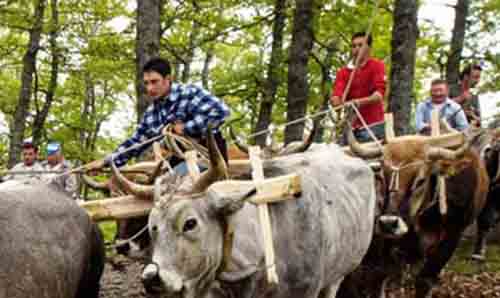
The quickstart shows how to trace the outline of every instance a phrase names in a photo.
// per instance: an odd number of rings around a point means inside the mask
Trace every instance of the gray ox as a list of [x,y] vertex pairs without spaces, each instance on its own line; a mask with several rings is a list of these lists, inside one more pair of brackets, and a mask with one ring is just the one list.
[[16,186],[0,187],[0,297],[17,298],[97,298],[99,291],[99,282],[104,264],[104,245],[99,230],[91,221],[87,213],[72,200],[70,196],[60,190],[54,185],[39,182],[29,185],[21,184]]
[[[243,188],[240,194],[225,195],[208,186],[225,175],[225,164],[221,157],[216,158],[215,147],[212,143],[210,148],[211,167],[189,191],[177,190],[174,195],[164,196],[155,204],[149,219],[149,230],[153,244],[152,263],[145,268],[143,277],[146,289],[150,292],[162,293],[166,297],[335,297],[339,285],[345,276],[356,268],[365,254],[371,241],[374,219],[375,197],[373,174],[367,165],[358,159],[348,157],[335,145],[317,145],[312,151],[267,161],[265,171],[266,177],[295,173],[300,174],[302,181],[302,195],[296,199],[269,205],[279,285],[271,291],[266,285],[263,244],[256,206],[244,201],[253,193]],[[234,227],[234,242],[225,242],[228,225]],[[132,188],[138,187],[122,176],[117,175],[121,182]],[[228,259],[224,258],[224,250],[232,243],[232,253]],[[137,192],[144,192],[145,188],[138,188]]]

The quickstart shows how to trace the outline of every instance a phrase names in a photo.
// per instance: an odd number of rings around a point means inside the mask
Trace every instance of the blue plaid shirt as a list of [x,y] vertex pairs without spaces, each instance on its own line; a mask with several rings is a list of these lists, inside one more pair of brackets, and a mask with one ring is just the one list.
[[119,167],[125,164],[132,157],[137,157],[152,144],[147,144],[119,155],[119,153],[135,145],[160,134],[162,129],[166,124],[181,121],[184,125],[184,133],[189,136],[196,138],[200,138],[206,134],[208,123],[211,123],[215,128],[213,133],[218,133],[218,127],[223,123],[225,118],[229,116],[229,109],[226,104],[200,87],[193,85],[184,85],[172,83],[170,94],[167,97],[155,100],[146,110],[134,134],[120,145],[113,153],[115,164]]

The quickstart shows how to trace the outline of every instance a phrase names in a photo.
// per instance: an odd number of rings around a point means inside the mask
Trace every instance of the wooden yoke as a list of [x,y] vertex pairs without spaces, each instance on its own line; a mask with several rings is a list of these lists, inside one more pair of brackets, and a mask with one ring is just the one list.
[[[267,204],[258,205],[259,220],[262,231],[265,249],[265,261],[268,283],[272,286],[276,286],[279,281],[276,271],[272,231],[268,208]],[[252,177],[255,183],[257,190],[257,194],[262,191],[262,184],[264,181],[264,175],[262,161],[260,158],[260,148],[257,146],[253,146],[249,148],[249,155],[252,168]]]
[[[440,214],[444,216],[447,214],[447,210],[448,208],[447,204],[446,191],[446,187],[445,178],[443,175],[439,175],[438,179],[439,197],[439,206]],[[431,135],[432,137],[436,137],[440,135],[440,129],[439,110],[435,109],[433,109],[431,113]]]

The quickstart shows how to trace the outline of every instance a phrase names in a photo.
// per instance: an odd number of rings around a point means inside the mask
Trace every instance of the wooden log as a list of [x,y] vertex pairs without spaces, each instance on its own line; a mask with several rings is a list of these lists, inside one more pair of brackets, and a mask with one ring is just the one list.
[[395,136],[394,129],[394,125],[393,114],[391,113],[385,113],[384,117],[385,119],[385,136],[387,140],[393,139]]
[[431,124],[430,122],[431,128],[431,136],[434,137],[439,136],[440,134],[439,112],[439,110],[435,109],[434,109],[431,112]]
[[95,221],[100,221],[114,219],[124,219],[138,217],[148,215],[153,206],[153,201],[150,200],[138,199],[135,196],[129,195],[125,196],[100,200],[86,201],[78,204],[85,209],[91,218]]
[[[98,221],[116,219],[125,219],[148,215],[153,206],[153,201],[142,199],[129,195],[107,199],[88,201],[79,203],[89,214],[94,221]],[[262,204],[278,202],[285,200],[297,198],[301,193],[301,182],[300,178],[296,173],[288,175],[267,179],[260,184],[260,192],[255,196],[249,199],[249,202],[255,204]],[[241,193],[241,191],[256,186],[255,181],[225,180],[213,184],[209,187],[219,193],[229,194],[234,193]]]
[[[279,281],[275,264],[275,255],[274,251],[272,230],[267,203],[258,206],[259,220],[263,235],[265,256],[265,261],[267,277],[267,282],[272,286],[276,286]],[[262,184],[264,180],[264,174],[262,164],[260,157],[260,148],[256,146],[249,147],[249,155],[252,166],[252,177],[257,186],[257,193],[263,193]]]

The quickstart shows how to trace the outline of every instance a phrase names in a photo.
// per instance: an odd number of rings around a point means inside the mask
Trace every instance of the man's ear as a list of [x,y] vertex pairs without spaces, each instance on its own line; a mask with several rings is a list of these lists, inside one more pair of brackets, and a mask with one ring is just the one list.
[[212,189],[209,189],[207,194],[209,207],[212,212],[220,216],[228,216],[233,214],[239,210],[244,206],[245,201],[255,195],[257,191],[255,187],[253,187],[242,195],[238,195],[236,194],[232,195],[222,194]]

